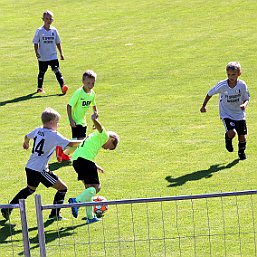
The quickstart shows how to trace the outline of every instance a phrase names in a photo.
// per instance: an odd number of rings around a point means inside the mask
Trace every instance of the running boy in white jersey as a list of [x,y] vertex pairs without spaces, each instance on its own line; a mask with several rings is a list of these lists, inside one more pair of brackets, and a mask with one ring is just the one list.
[[37,92],[40,93],[44,92],[43,85],[44,75],[50,65],[53,72],[54,72],[57,80],[61,88],[63,94],[66,94],[68,88],[65,84],[61,71],[60,71],[56,48],[57,47],[59,51],[61,60],[64,60],[64,56],[62,50],[60,37],[58,32],[56,28],[51,25],[54,19],[54,14],[48,10],[43,13],[42,21],[43,20],[45,24],[37,29],[33,39],[34,48],[36,56],[38,60],[39,69],[38,80],[38,85]]
[[[84,139],[86,136],[87,127],[86,116],[88,109],[92,106],[94,113],[98,114],[95,97],[95,93],[93,89],[95,84],[97,75],[93,70],[88,70],[82,75],[82,80],[83,86],[76,90],[67,105],[67,112],[72,132],[72,139]],[[57,146],[56,151],[56,155],[59,162],[68,160],[71,158],[67,155],[70,154],[67,150],[66,152],[67,154],[63,153],[61,148]]]
[[247,85],[244,81],[237,79],[241,74],[241,67],[239,62],[229,62],[226,67],[228,79],[222,80],[211,89],[210,89],[205,98],[202,106],[200,110],[202,112],[206,112],[206,106],[211,97],[215,94],[219,94],[219,109],[220,117],[223,122],[226,131],[225,136],[225,140],[226,148],[229,152],[233,152],[233,147],[232,140],[238,133],[238,155],[240,160],[246,160],[246,153],[245,155],[246,144],[247,129],[246,122],[246,108],[248,104],[250,97]]
[[[71,141],[65,138],[59,133],[57,132],[58,124],[60,118],[60,114],[51,108],[46,108],[44,112],[42,113],[41,118],[43,125],[43,127],[36,128],[25,136],[23,144],[24,149],[29,149],[30,144],[30,140],[34,140],[33,141],[32,153],[25,167],[27,179],[27,186],[20,191],[12,200],[9,204],[18,204],[19,199],[25,199],[36,191],[37,187],[41,183],[47,187],[54,187],[57,191],[55,195],[53,203],[56,204],[61,204],[64,202],[64,198],[67,191],[67,187],[65,183],[56,175],[49,170],[48,163],[50,157],[55,150],[56,144],[64,148],[68,146],[74,147],[79,145],[81,142],[81,140],[76,140]],[[60,209],[53,209],[49,215],[49,219],[59,220],[64,219],[60,215]],[[2,214],[5,219],[8,220],[11,213],[12,209],[1,209]]]
[[[105,129],[100,123],[97,119],[97,115],[95,112],[91,117],[95,126],[97,130],[89,135],[80,145],[73,154],[72,158],[73,160],[73,166],[78,175],[78,180],[82,181],[86,189],[78,196],[75,198],[70,198],[68,203],[87,202],[93,202],[92,198],[100,191],[100,183],[98,175],[98,171],[103,173],[105,171],[103,169],[95,164],[94,160],[96,156],[101,148],[113,150],[117,147],[119,140],[119,136],[115,132],[107,131]],[[93,206],[86,206],[87,225],[100,220],[94,215]],[[72,214],[76,219],[78,215],[78,207],[72,207]]]

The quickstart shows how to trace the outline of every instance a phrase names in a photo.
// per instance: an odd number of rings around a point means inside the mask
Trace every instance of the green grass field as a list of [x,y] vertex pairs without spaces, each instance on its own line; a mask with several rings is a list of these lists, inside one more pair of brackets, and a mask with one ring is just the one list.
[[[101,121],[107,129],[115,131],[121,136],[121,143],[115,152],[101,152],[96,159],[97,163],[105,168],[106,173],[101,176],[102,190],[100,194],[111,200],[117,199],[184,195],[256,189],[257,136],[255,132],[257,112],[255,73],[257,65],[256,52],[257,2],[251,0],[245,1],[233,0],[229,1],[139,0],[66,1],[2,0],[0,11],[0,54],[1,58],[0,73],[0,114],[1,170],[2,174],[0,195],[2,204],[8,203],[17,192],[26,185],[24,168],[30,153],[22,149],[23,136],[40,124],[40,113],[48,106],[55,108],[62,116],[58,130],[69,139],[71,134],[66,113],[66,105],[72,94],[81,84],[81,76],[86,69],[93,69],[98,75],[96,86],[97,102]],[[201,114],[199,110],[207,91],[220,80],[225,78],[225,65],[231,60],[239,60],[242,66],[241,78],[247,82],[251,95],[251,100],[247,111],[248,139],[246,161],[237,162],[237,152],[227,153],[224,146],[224,129],[218,115],[218,99],[214,96],[207,107],[207,113]],[[41,16],[45,9],[51,9],[55,15],[54,25],[58,30],[61,37],[65,60],[60,62],[62,74],[70,88],[66,96],[59,96],[60,90],[54,75],[49,68],[45,78],[44,86],[47,94],[43,95],[35,94],[38,68],[33,48],[32,41],[36,28],[42,25]],[[8,256],[15,256],[22,250],[19,214],[17,210],[12,213],[11,226],[13,237],[9,238],[10,227],[0,220],[0,250]],[[67,184],[69,188],[66,199],[78,194],[84,188],[77,180],[71,165],[57,166],[55,158],[51,159],[51,167]],[[27,199],[29,230],[31,240],[32,256],[39,256],[34,201],[34,196]],[[42,194],[43,204],[51,204],[55,191],[39,186],[37,193]],[[55,226],[51,225],[45,228],[50,241],[48,246],[55,246],[60,242],[55,236]],[[60,224],[68,230],[64,236],[66,241],[74,239],[74,231],[66,228],[72,224],[70,220]],[[186,246],[182,256],[207,256],[205,252],[194,255]],[[20,248],[13,253],[11,249],[11,241],[18,242]],[[62,256],[74,256],[69,248],[63,248]],[[210,255],[219,257],[223,245]],[[243,256],[253,256],[250,248],[243,251]],[[70,211],[66,209],[61,213],[71,219]],[[233,251],[226,256],[240,256],[237,251]],[[76,224],[78,231],[84,222],[80,220]],[[148,256],[142,249],[136,256]],[[78,233],[76,240],[80,241],[83,234]],[[56,256],[52,247],[49,256]],[[108,222],[114,221],[110,212]],[[155,250],[158,256],[159,247],[156,243]],[[179,252],[171,254],[166,256],[179,256]],[[187,223],[186,211],[182,219]],[[126,212],[120,218],[126,220]],[[237,141],[233,142],[237,151]],[[89,133],[92,126],[89,121]]]

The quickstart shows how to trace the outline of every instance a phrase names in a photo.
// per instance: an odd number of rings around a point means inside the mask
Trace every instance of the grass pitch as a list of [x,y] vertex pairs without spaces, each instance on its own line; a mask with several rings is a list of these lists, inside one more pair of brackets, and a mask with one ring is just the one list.
[[[45,107],[51,106],[62,114],[59,131],[67,137],[71,136],[66,111],[66,105],[73,92],[80,86],[83,72],[87,69],[93,69],[98,75],[96,86],[97,102],[101,121],[107,129],[116,131],[121,136],[121,143],[115,152],[101,152],[95,161],[105,168],[106,173],[100,177],[102,185],[101,194],[110,200],[115,199],[195,194],[237,190],[256,189],[256,143],[255,122],[257,114],[255,71],[257,66],[256,53],[256,13],[257,3],[253,1],[182,1],[157,0],[123,1],[114,0],[92,1],[10,1],[2,0],[0,14],[0,54],[1,58],[0,73],[0,123],[1,158],[2,162],[1,203],[6,203],[26,184],[24,168],[30,153],[22,149],[22,142],[25,134],[40,124],[40,115]],[[201,114],[199,110],[207,90],[220,80],[225,78],[225,65],[231,60],[239,60],[242,66],[241,78],[247,82],[252,97],[247,112],[247,122],[249,133],[246,153],[248,158],[245,162],[237,162],[237,153],[227,153],[224,147],[224,128],[218,117],[217,96],[210,100],[206,114]],[[51,9],[55,15],[54,26],[59,30],[66,61],[60,61],[61,69],[66,82],[70,88],[66,96],[59,96],[60,90],[54,75],[49,68],[45,76],[44,86],[47,95],[35,95],[38,66],[33,50],[32,39],[36,28],[42,25],[41,16],[45,9]],[[10,240],[20,242],[21,238],[19,217],[17,211],[12,214],[12,239],[8,235],[10,228],[2,223],[0,239],[1,247],[8,257],[23,250],[14,248],[14,252],[10,251]],[[79,193],[84,188],[76,179],[72,166],[58,166],[54,157],[51,162],[51,167],[67,184],[69,188],[67,199]],[[32,251],[34,256],[38,255],[36,223],[34,211],[34,200],[31,196],[27,201]],[[51,203],[55,191],[40,186],[37,192],[41,194],[44,204]],[[52,227],[48,226],[46,232],[53,244],[59,244]],[[67,229],[65,236],[68,241],[74,239],[74,234]],[[63,248],[62,256],[71,256],[70,249]],[[193,256],[189,248],[182,256]],[[63,210],[63,216],[70,216],[69,210]],[[253,256],[249,249],[242,256]],[[137,256],[145,256],[143,249]],[[125,213],[120,219],[126,219]],[[160,247],[156,244],[156,252]],[[186,214],[183,219],[187,220]]]

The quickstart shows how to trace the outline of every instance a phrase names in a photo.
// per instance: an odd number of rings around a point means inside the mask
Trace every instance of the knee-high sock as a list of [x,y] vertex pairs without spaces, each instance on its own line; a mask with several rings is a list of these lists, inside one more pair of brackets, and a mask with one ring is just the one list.
[[[60,190],[56,192],[54,199],[53,204],[63,204],[66,193],[67,193],[67,189],[62,189],[64,190]],[[56,209],[52,209],[51,214],[50,212],[50,216],[59,216],[60,210],[60,208]]]
[[[90,202],[94,201],[92,199],[96,194],[96,189],[94,187],[90,187],[88,188],[81,193],[76,199],[77,202]],[[86,206],[86,214],[88,219],[92,219],[94,216],[93,210],[93,206]]]

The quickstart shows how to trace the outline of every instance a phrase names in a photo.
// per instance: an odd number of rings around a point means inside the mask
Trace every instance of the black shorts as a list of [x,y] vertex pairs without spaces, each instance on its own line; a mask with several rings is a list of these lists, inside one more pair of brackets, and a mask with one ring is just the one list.
[[240,120],[238,121],[227,118],[225,118],[224,120],[223,118],[223,123],[226,129],[226,131],[235,129],[238,135],[247,135],[247,130],[246,121],[244,120]]
[[85,139],[86,135],[87,128],[86,126],[84,127],[81,125],[76,125],[76,127],[72,127],[72,138],[80,138],[84,137]]
[[98,174],[97,168],[94,162],[87,160],[83,158],[79,157],[78,159],[73,161],[73,166],[78,175],[78,180],[82,180],[87,184],[100,184]]
[[53,71],[58,68],[59,68],[59,63],[58,59],[54,59],[56,60],[44,61],[38,61],[39,67],[39,71],[45,73],[47,70],[49,65],[50,67],[51,65],[51,68]]
[[29,186],[38,187],[39,184],[41,183],[48,188],[54,185],[58,180],[58,176],[54,174],[54,173],[50,171],[48,172],[40,172],[26,168],[25,167],[27,178],[27,183]]

